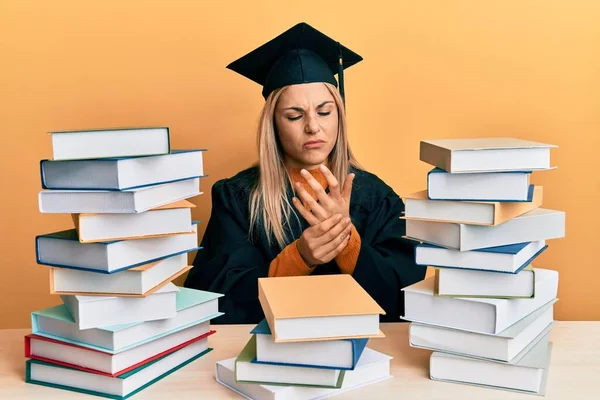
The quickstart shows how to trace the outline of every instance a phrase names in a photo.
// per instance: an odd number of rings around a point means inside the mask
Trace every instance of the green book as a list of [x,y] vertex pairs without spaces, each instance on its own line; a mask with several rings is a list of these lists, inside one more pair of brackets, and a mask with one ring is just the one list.
[[274,363],[256,363],[256,336],[252,335],[250,339],[235,361],[235,378],[237,382],[253,383],[280,386],[280,385],[291,386],[300,386],[326,388],[341,388],[345,375],[345,371],[337,369],[314,367],[292,366]]

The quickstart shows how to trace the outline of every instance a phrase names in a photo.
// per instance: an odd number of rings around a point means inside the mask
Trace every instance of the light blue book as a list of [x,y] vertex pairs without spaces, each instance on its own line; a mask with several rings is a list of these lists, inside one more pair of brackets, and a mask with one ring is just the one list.
[[31,313],[32,333],[89,348],[115,354],[130,349],[159,338],[202,323],[206,324],[208,329],[210,325],[210,320],[223,315],[218,309],[218,299],[224,295],[221,294],[180,287],[176,299],[177,313],[175,317],[167,319],[109,326],[80,330],[66,307],[63,304]]
[[113,273],[143,265],[177,255],[201,249],[198,245],[197,228],[199,221],[193,221],[192,225],[193,233],[180,234],[132,240],[123,240],[93,243],[79,243],[77,231],[73,229],[36,236],[36,254],[37,264],[102,273]]
[[483,173],[450,173],[438,168],[434,168],[427,174],[427,192],[429,200],[470,201],[493,202],[531,202],[533,198],[534,186],[530,184],[531,171],[510,171]]
[[274,343],[270,328],[267,322],[264,318],[251,332],[256,335],[256,356],[250,363],[274,364],[301,367],[346,370],[354,370],[368,342],[368,338],[319,341],[313,341],[282,343]]

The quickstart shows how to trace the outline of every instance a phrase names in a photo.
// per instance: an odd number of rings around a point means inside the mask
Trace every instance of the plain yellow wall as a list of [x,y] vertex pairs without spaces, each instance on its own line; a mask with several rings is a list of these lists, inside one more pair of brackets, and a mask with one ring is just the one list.
[[361,54],[365,60],[345,72],[351,144],[360,161],[402,194],[424,188],[429,166],[419,161],[419,140],[436,138],[510,136],[560,145],[551,155],[557,170],[534,174],[533,182],[544,186],[544,207],[567,211],[566,239],[548,241],[549,248],[534,265],[560,271],[557,320],[600,320],[599,271],[597,260],[599,218],[595,201],[600,192],[597,166],[600,125],[600,1],[390,1],[386,3],[337,1],[266,2],[150,1],[128,2],[33,1],[1,0],[0,5],[0,122],[2,126],[1,197],[0,328],[30,327],[29,312],[60,303],[60,298],[48,294],[48,268],[35,263],[34,236],[73,227],[68,215],[39,214],[37,196],[40,189],[39,161],[51,155],[50,139],[45,132],[53,130],[130,126],[169,125],[174,148],[207,148],[205,169],[211,175],[200,183],[206,195],[195,198],[194,218],[207,222],[210,211],[210,188],[216,179],[231,176],[255,160],[254,129],[263,100],[259,86],[224,68],[228,63],[300,21],[306,21]]

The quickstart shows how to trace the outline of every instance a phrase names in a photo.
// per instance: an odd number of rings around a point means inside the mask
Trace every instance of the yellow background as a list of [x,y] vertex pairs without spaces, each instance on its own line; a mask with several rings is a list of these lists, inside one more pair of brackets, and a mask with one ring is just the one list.
[[428,165],[419,161],[419,140],[438,138],[510,136],[559,145],[552,152],[552,161],[559,169],[533,174],[533,183],[544,186],[543,207],[566,211],[566,238],[548,241],[549,248],[534,265],[560,271],[559,297],[555,317],[560,320],[600,320],[599,271],[597,260],[599,218],[596,199],[600,193],[597,165],[600,123],[600,1],[390,1],[385,3],[340,1],[261,2],[151,1],[0,1],[0,6],[0,122],[2,126],[0,275],[0,328],[30,327],[29,312],[61,303],[59,297],[48,295],[48,268],[35,263],[34,236],[73,227],[69,215],[40,214],[36,197],[40,189],[39,161],[51,156],[50,138],[45,132],[56,130],[135,126],[167,125],[171,128],[173,148],[207,148],[205,170],[211,176],[200,182],[205,195],[194,198],[194,218],[207,222],[210,211],[210,188],[215,180],[232,175],[255,161],[254,131],[262,100],[259,86],[224,68],[228,63],[300,21],[306,21],[362,55],[365,60],[345,72],[351,144],[362,164],[390,184],[400,194],[425,188]]

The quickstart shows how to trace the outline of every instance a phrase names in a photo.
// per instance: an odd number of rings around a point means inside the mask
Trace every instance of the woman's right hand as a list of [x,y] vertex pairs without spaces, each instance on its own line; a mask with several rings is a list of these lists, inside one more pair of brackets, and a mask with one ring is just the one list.
[[297,248],[304,261],[311,266],[324,264],[332,260],[345,248],[348,243],[352,226],[350,218],[344,217],[340,214],[335,214],[319,223],[306,229],[297,241]]

